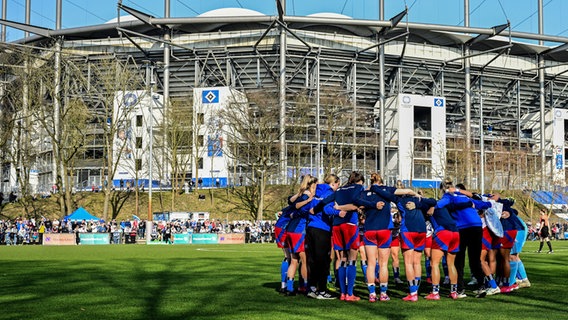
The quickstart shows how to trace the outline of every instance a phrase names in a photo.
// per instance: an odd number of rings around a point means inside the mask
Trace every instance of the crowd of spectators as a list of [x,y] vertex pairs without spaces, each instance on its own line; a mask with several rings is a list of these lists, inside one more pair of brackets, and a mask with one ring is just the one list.
[[[44,234],[57,233],[64,233],[75,234],[78,245],[81,233],[110,233],[110,243],[114,244],[123,243],[135,243],[137,239],[146,239],[146,221],[137,219],[119,221],[115,220],[107,221],[102,220],[86,221],[74,221],[62,219],[53,219],[18,218],[13,220],[0,220],[0,245],[7,245],[42,244]],[[257,222],[243,221],[224,222],[214,219],[200,221],[192,220],[178,221],[154,221],[151,235],[152,241],[160,241],[171,242],[175,233],[244,233],[246,243],[274,242],[274,222],[266,221]]]
[[[568,240],[566,234],[568,231],[568,223],[562,223],[558,222],[556,223],[551,223],[550,237],[551,240]],[[529,241],[534,241],[539,240],[538,230],[540,229],[540,222],[535,224],[528,224],[529,230],[527,237]]]

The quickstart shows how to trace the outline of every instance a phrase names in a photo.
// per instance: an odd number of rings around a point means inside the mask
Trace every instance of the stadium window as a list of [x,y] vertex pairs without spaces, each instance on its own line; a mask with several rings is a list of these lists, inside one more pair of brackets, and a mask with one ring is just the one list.
[[141,149],[142,147],[142,137],[136,137],[136,148]]
[[197,124],[202,125],[205,123],[204,117],[204,113],[198,113],[197,116]]
[[141,115],[137,115],[136,118],[136,126],[138,127],[142,127],[143,123],[143,116]]
[[201,157],[197,159],[197,163],[198,169],[203,169],[203,157],[202,159]]
[[197,145],[198,147],[202,147],[204,144],[204,136],[202,135],[198,135],[197,140]]
[[140,171],[142,168],[142,159],[135,159],[135,169],[136,171]]

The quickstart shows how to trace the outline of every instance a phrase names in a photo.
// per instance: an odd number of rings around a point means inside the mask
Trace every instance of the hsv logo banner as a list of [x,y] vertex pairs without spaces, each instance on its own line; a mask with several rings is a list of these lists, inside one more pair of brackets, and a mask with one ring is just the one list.
[[206,104],[219,103],[219,90],[206,90],[202,91],[202,103]]
[[443,107],[444,105],[444,100],[440,98],[434,98],[434,106],[437,107]]

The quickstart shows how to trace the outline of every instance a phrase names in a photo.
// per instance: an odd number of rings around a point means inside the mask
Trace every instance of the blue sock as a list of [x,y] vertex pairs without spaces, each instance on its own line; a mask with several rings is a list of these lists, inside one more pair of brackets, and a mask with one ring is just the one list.
[[447,262],[445,254],[442,259],[442,264],[444,273],[447,278],[449,276],[449,272]]
[[451,284],[451,288],[450,291],[453,292],[457,292],[457,284]]
[[431,261],[429,257],[427,257],[426,256],[425,261],[426,277],[429,278],[431,278]]
[[431,286],[433,287],[432,291],[434,294],[439,293],[439,286],[440,288],[439,284]]
[[521,279],[526,279],[528,278],[524,265],[524,264],[521,259],[519,262],[518,260],[518,273]]
[[386,294],[388,289],[388,283],[380,283],[380,290],[381,294]]
[[294,291],[294,278],[287,278],[287,291],[292,292]]
[[492,288],[496,288],[497,286],[497,285],[496,281],[492,278],[488,281],[488,286]]
[[349,263],[347,267],[347,291],[348,295],[353,295],[353,293],[356,277],[356,261],[349,261]]
[[416,280],[410,280],[412,281],[408,281],[409,289],[409,293],[412,295],[417,294],[418,288],[418,286],[416,284]]
[[518,262],[516,261],[510,261],[510,272],[509,283],[511,284],[515,284],[516,280],[516,276],[518,269]]
[[367,287],[368,285],[369,294],[375,294],[375,284],[368,284]]
[[281,264],[281,282],[284,283],[286,282],[287,278],[287,272],[289,265],[288,260],[285,258],[284,258]]
[[419,276],[417,277],[415,277],[415,284],[417,288],[417,290],[418,290],[421,283],[421,277]]
[[347,292],[346,283],[346,262],[344,262],[342,261],[340,266],[337,271],[338,278],[337,278],[339,282],[340,288],[341,293],[345,293]]
[[365,260],[361,260],[361,268],[364,276],[365,282],[366,283],[368,283],[368,280],[366,275],[367,271],[367,261]]
[[393,274],[394,278],[400,278],[400,268],[398,267],[393,267]]

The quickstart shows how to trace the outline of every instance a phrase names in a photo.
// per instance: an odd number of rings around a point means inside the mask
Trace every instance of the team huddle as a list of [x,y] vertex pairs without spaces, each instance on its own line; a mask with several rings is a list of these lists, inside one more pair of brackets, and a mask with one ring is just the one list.
[[[340,292],[339,299],[345,301],[357,301],[362,299],[353,293],[357,274],[357,259],[360,254],[362,270],[369,293],[368,298],[370,302],[390,300],[388,289],[389,277],[388,262],[392,258],[394,283],[401,284],[398,256],[401,250],[409,292],[402,300],[412,302],[418,301],[418,291],[422,281],[422,255],[425,255],[426,281],[431,284],[431,292],[424,298],[431,300],[440,300],[440,281],[450,285],[450,299],[466,298],[464,279],[465,255],[467,250],[470,268],[474,280],[482,286],[473,292],[478,297],[510,292],[519,288],[531,286],[519,255],[526,239],[527,227],[513,207],[515,200],[501,198],[499,194],[480,195],[467,191],[464,185],[445,180],[440,186],[443,195],[439,200],[423,197],[421,193],[406,188],[385,186],[381,176],[375,173],[370,176],[370,186],[365,188],[365,178],[360,172],[352,172],[345,184],[340,186],[340,179],[332,173],[320,184],[317,178],[310,175],[303,176],[298,192],[288,198],[288,206],[281,210],[275,226],[277,245],[283,249],[285,256],[281,265],[281,293],[290,296],[298,292],[317,299],[336,299],[327,289],[330,265],[333,258],[335,282]],[[294,278],[299,267],[300,279],[296,291]],[[444,268],[445,278],[441,277],[440,264]]]

